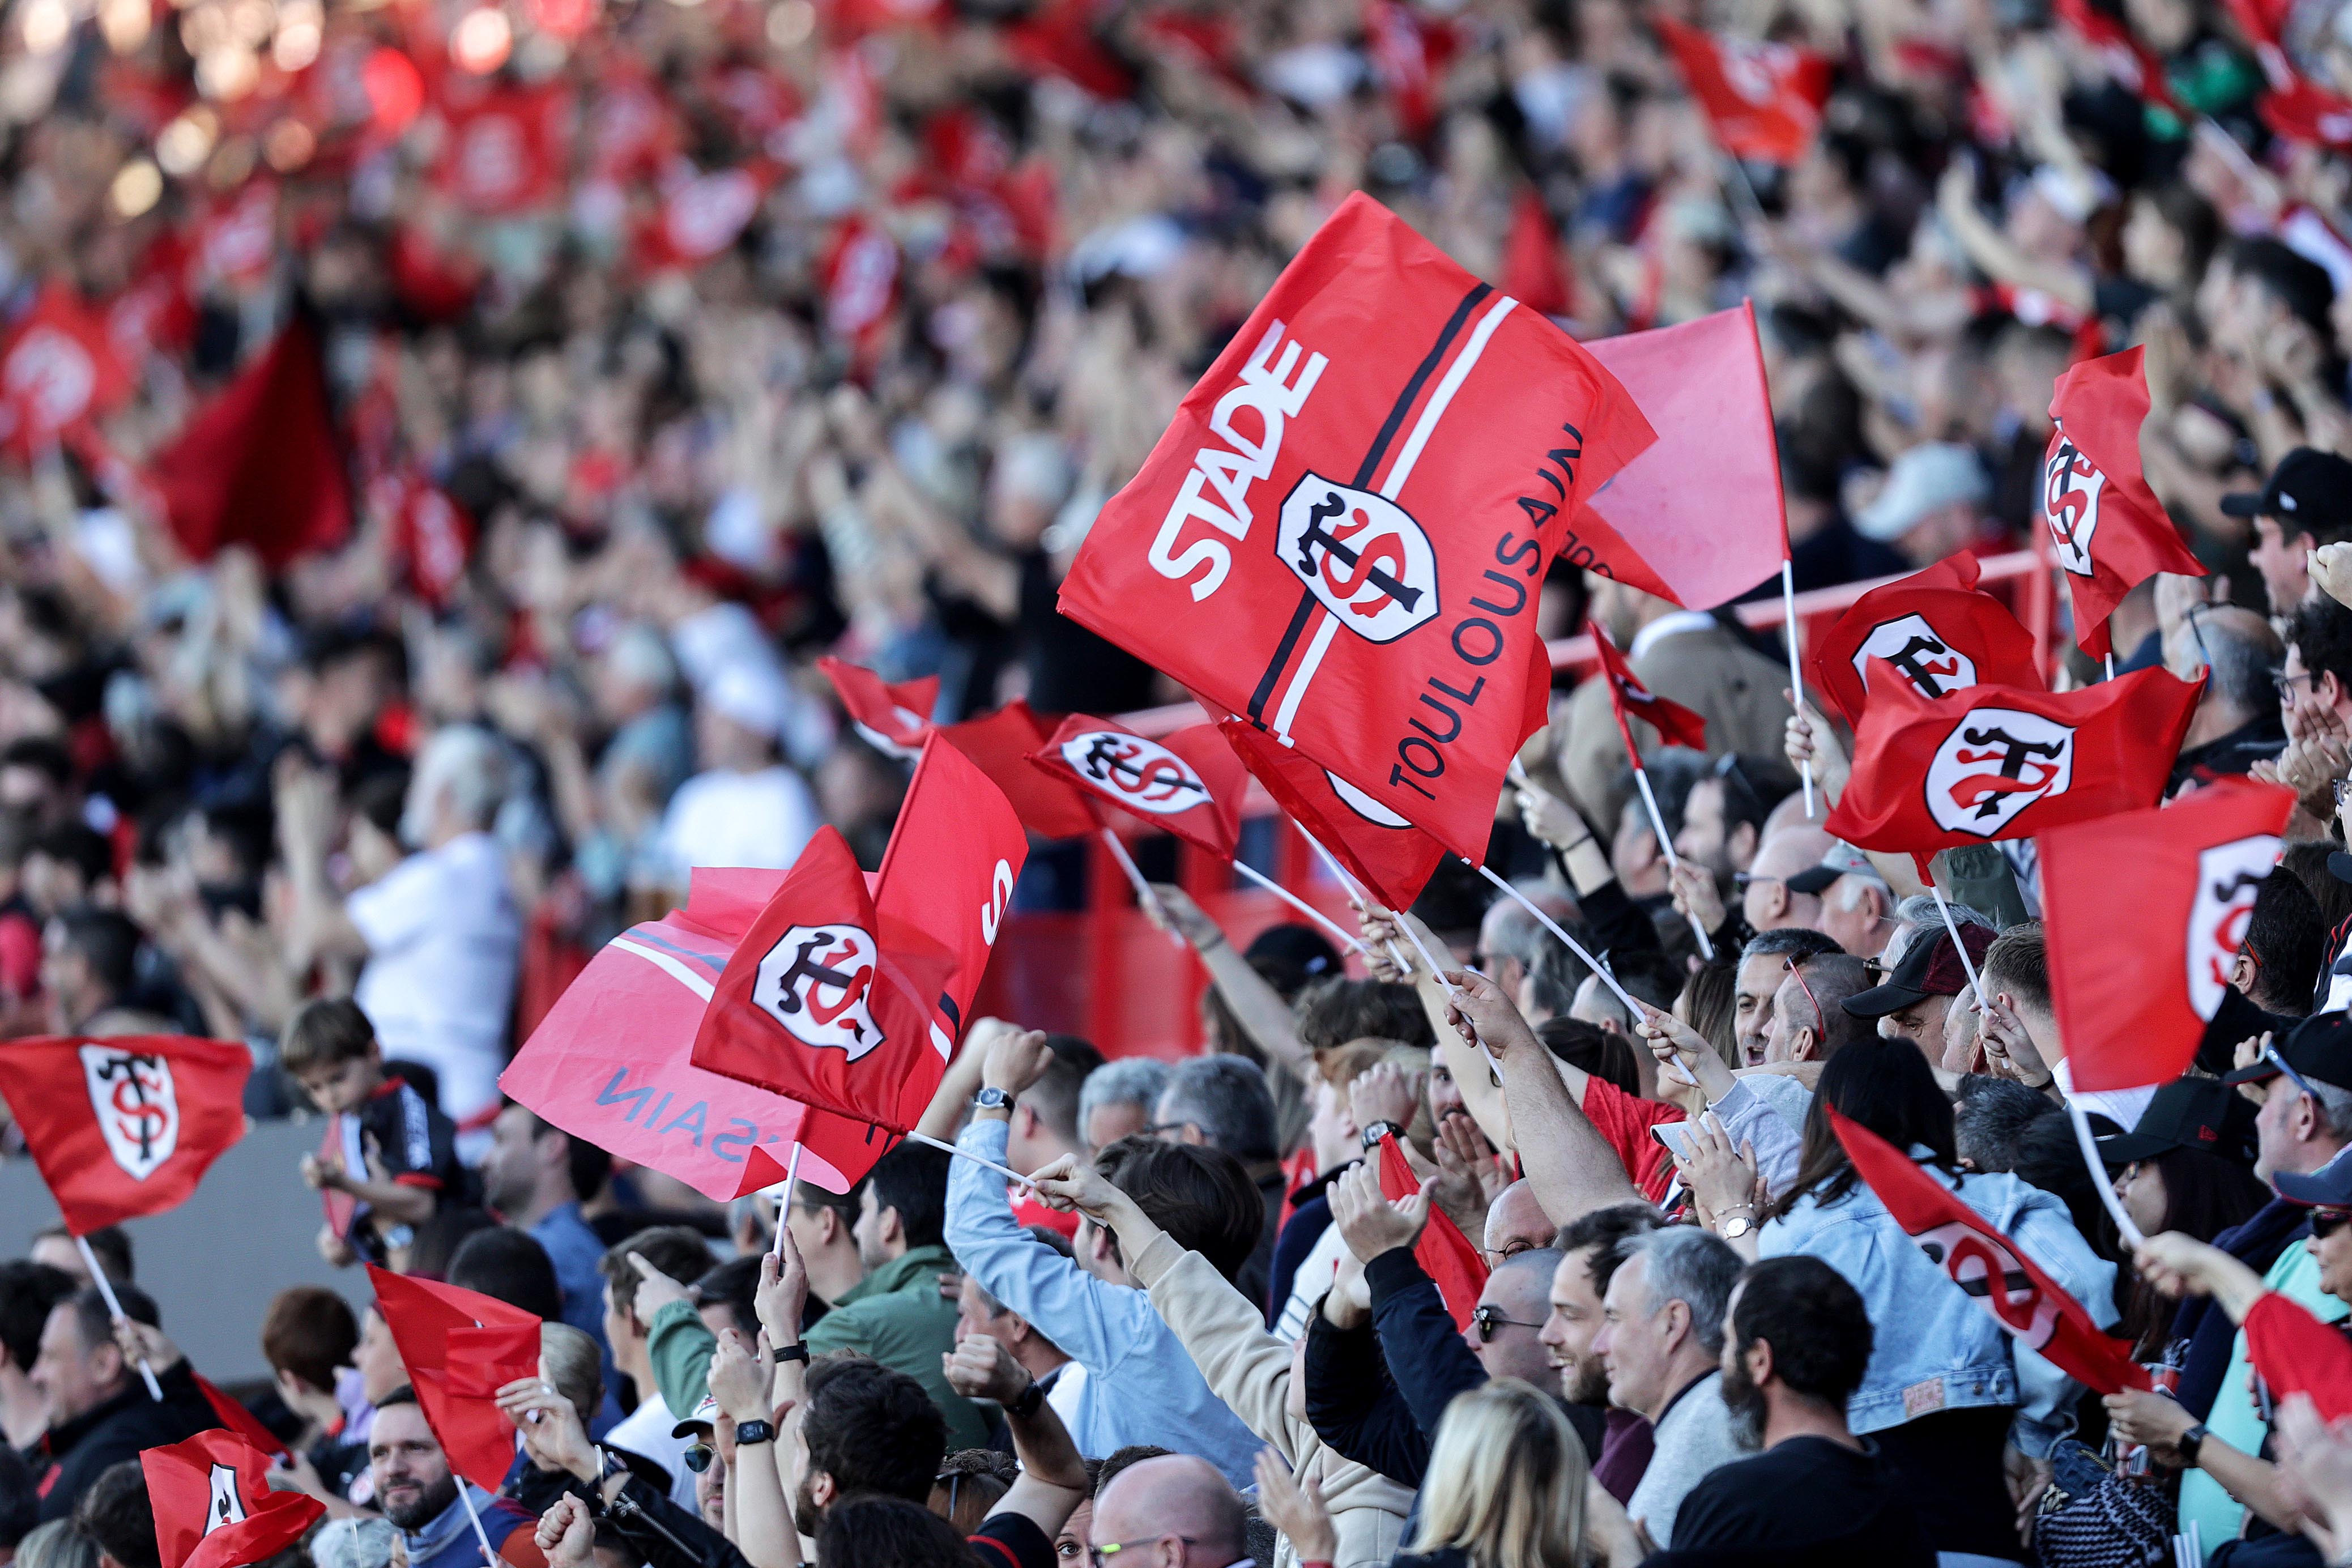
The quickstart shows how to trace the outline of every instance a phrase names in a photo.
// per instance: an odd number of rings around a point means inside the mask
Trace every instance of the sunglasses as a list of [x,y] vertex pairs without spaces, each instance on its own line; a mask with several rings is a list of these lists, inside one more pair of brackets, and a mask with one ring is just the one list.
[[2274,1046],[2265,1046],[2262,1055],[2263,1059],[2278,1069],[2301,1093],[2315,1100],[2322,1099],[2313,1087],[2287,1064]]
[[712,1445],[698,1442],[688,1447],[680,1457],[689,1471],[698,1475],[708,1471],[716,1458],[716,1449]]
[[2315,1208],[2310,1213],[2309,1225],[2312,1236],[2318,1239],[2324,1239],[2343,1229],[2347,1223],[2352,1223],[2352,1212],[2330,1208]]
[[1543,1325],[1507,1319],[1502,1315],[1502,1310],[1497,1307],[1481,1304],[1474,1309],[1472,1319],[1480,1344],[1491,1343],[1496,1331],[1500,1327],[1508,1326],[1539,1329]]

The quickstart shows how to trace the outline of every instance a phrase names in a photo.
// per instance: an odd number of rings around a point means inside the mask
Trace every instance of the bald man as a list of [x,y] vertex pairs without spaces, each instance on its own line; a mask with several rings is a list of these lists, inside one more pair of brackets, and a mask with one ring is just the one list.
[[1538,1336],[1549,1310],[1549,1289],[1562,1253],[1548,1246],[1517,1252],[1496,1264],[1486,1282],[1464,1339],[1489,1378],[1517,1377],[1556,1395],[1559,1391],[1559,1374]]
[[1762,843],[1751,866],[1744,889],[1743,910],[1750,927],[1759,932],[1793,926],[1821,929],[1822,901],[1818,895],[1796,892],[1788,887],[1788,879],[1818,865],[1835,841],[1823,828],[1801,823],[1781,829]]
[[1550,1247],[1558,1228],[1542,1209],[1529,1183],[1523,1178],[1504,1188],[1489,1207],[1482,1243],[1491,1266],[1520,1252]]
[[1250,1563],[1244,1502],[1223,1475],[1205,1460],[1188,1455],[1168,1455],[1140,1461],[1118,1472],[1094,1500],[1089,1540],[1097,1552],[1117,1547],[1117,1560],[1125,1563],[1132,1552],[1137,1568],[1242,1568]]

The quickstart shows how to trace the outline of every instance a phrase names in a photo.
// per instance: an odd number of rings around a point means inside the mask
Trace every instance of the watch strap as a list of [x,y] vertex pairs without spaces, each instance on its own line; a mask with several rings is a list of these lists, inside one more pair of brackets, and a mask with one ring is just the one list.
[[1023,1394],[1006,1407],[1011,1415],[1023,1419],[1027,1419],[1034,1415],[1045,1401],[1045,1392],[1037,1382],[1033,1379]]
[[2186,1463],[2192,1468],[2197,1465],[2202,1442],[2209,1434],[2207,1426],[2202,1423],[2198,1423],[2186,1430],[2176,1442],[2176,1447]]
[[1390,1135],[1402,1136],[1403,1129],[1392,1121],[1381,1120],[1362,1130],[1360,1137],[1361,1146],[1368,1151],[1376,1148],[1383,1137]]
[[735,1443],[740,1447],[772,1442],[775,1435],[775,1428],[772,1422],[765,1420],[753,1420],[738,1423],[735,1435]]
[[774,1360],[780,1363],[788,1361],[807,1363],[810,1360],[810,1353],[804,1342],[795,1342],[777,1349],[774,1352]]

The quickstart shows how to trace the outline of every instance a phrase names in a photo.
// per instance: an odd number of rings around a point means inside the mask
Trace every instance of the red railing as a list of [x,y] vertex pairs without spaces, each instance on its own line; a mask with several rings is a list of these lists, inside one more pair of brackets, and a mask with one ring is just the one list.
[[[1161,933],[1138,910],[1122,872],[1100,844],[1083,847],[1087,907],[1082,911],[1018,913],[1006,920],[975,1008],[1088,1037],[1108,1055],[1194,1055],[1202,1046],[1200,998],[1207,978],[1197,960]],[[1255,781],[1244,806],[1244,850],[1259,868],[1347,925],[1352,923],[1346,899]],[[1235,882],[1225,862],[1173,839],[1176,880],[1241,948],[1267,926],[1298,918],[1269,894]],[[2058,651],[2054,591],[2048,567],[2038,552],[2028,549],[1984,560],[1979,586],[2006,601],[2034,637],[2047,674]],[[1801,653],[1818,633],[1882,579],[1797,595],[1793,607]],[[1189,702],[1125,715],[1121,721],[1145,734],[1164,733],[1204,720],[1202,710]],[[1585,673],[1595,660],[1592,639],[1586,634],[1549,644],[1553,667]],[[1779,628],[1784,614],[1778,597],[1739,605],[1735,613],[1751,629]]]

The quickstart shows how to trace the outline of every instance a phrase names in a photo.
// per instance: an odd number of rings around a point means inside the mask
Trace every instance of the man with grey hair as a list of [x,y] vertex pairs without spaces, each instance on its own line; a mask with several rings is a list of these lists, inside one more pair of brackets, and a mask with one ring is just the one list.
[[[1560,946],[1528,910],[1513,899],[1498,897],[1489,905],[1480,923],[1473,966],[1495,980],[1507,996],[1525,1005],[1523,988],[1546,948]],[[1538,881],[1520,884],[1518,889],[1555,921],[1566,925],[1577,917],[1573,905],[1558,891]]]
[[1259,1191],[1265,1206],[1265,1223],[1253,1255],[1233,1279],[1235,1287],[1263,1310],[1269,1292],[1274,1246],[1286,1194],[1277,1142],[1275,1104],[1262,1069],[1244,1058],[1213,1055],[1192,1058],[1174,1066],[1156,1109],[1152,1132],[1169,1141],[1219,1148],[1238,1161]]
[[1133,1057],[1109,1062],[1087,1076],[1080,1089],[1077,1105],[1077,1131],[1085,1155],[1090,1162],[1102,1147],[1125,1136],[1143,1132],[1153,1124],[1158,1105],[1171,1077],[1170,1064],[1153,1058]]
[[2246,774],[2252,763],[2277,756],[2286,741],[2272,675],[2284,663],[2284,646],[2268,620],[2252,609],[2239,605],[2195,604],[2164,636],[2166,668],[2186,680],[2208,676],[2168,784],[2167,796],[2202,787],[2219,778]]
[[1685,1495],[1716,1468],[1744,1457],[1736,1423],[1722,1396],[1720,1362],[1727,1307],[1743,1266],[1733,1247],[1710,1233],[1690,1226],[1671,1226],[1626,1238],[1626,1259],[1611,1279],[1602,1305],[1602,1325],[1591,1345],[1608,1375],[1610,1401],[1651,1421],[1654,1439],[1652,1458],[1626,1504],[1628,1515],[1643,1525],[1657,1546],[1669,1548],[1675,1514]]

